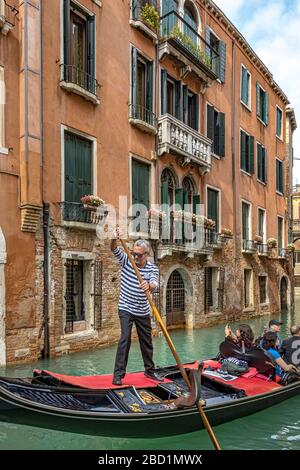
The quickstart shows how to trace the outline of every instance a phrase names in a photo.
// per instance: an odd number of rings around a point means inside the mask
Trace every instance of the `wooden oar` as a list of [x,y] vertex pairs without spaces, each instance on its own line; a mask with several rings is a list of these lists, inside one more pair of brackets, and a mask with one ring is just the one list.
[[[152,309],[154,315],[156,319],[159,324],[172,353],[179,368],[183,378],[190,390],[191,389],[191,385],[186,372],[180,359],[170,336],[162,320],[161,316],[154,303],[151,296],[149,291],[146,291],[145,294]],[[200,403],[198,403],[197,407],[203,423],[207,431],[216,450],[221,450],[218,442],[206,415]],[[120,239],[121,243],[136,274],[140,284],[144,281],[128,248],[127,244],[124,240]]]

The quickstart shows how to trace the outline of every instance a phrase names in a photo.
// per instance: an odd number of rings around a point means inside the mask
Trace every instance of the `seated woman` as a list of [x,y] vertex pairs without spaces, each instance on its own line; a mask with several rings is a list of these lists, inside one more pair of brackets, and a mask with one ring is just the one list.
[[225,327],[225,335],[226,339],[232,342],[241,348],[242,352],[244,352],[254,347],[254,334],[250,326],[246,324],[240,324],[237,329],[235,335],[232,331],[228,323]]
[[275,369],[276,375],[281,376],[285,372],[293,371],[298,372],[298,370],[295,366],[291,364],[287,364],[281,357],[277,349],[279,342],[278,338],[277,333],[271,331],[267,331],[263,336],[262,343],[262,347],[274,360],[276,364]]

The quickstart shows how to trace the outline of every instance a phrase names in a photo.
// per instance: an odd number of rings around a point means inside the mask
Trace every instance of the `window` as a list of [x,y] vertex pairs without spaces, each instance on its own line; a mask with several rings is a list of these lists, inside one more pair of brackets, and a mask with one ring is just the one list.
[[262,238],[264,244],[266,241],[266,211],[263,209],[258,208],[258,235]]
[[250,204],[246,203],[247,202],[242,202],[242,237],[243,241],[246,241],[251,239],[250,234],[250,218],[251,208]]
[[253,305],[253,297],[252,278],[252,270],[248,269],[244,269],[244,306],[245,308],[249,307]]
[[217,111],[213,106],[207,105],[207,137],[210,138],[213,142],[212,148],[212,152],[216,155],[223,157],[225,156],[225,114]]
[[152,126],[156,124],[155,116],[153,112],[153,61],[148,60],[138,53],[137,49],[132,48],[132,60],[131,83],[131,118],[143,121]]
[[65,156],[64,160],[65,168],[65,193],[64,197],[66,202],[80,203],[81,196],[93,194],[92,187],[92,151],[93,143],[90,141],[71,133],[65,132]]
[[254,137],[249,135],[248,134],[241,130],[240,133],[240,165],[241,169],[250,174],[254,174]]
[[280,251],[283,247],[283,229],[284,225],[282,216],[277,218],[278,222],[278,251]]
[[196,35],[197,29],[197,21],[196,21],[194,12],[191,6],[188,2],[185,2],[184,9],[184,19],[187,24],[184,23],[184,33],[192,40],[193,44],[197,45],[197,33]]
[[137,204],[145,206],[145,211],[149,209],[150,203],[150,165],[149,165],[138,160],[132,159],[132,205]]
[[64,333],[70,333],[89,329],[93,326],[95,330],[101,327],[102,304],[101,300],[102,296],[102,264],[100,260],[95,260],[89,255],[91,259],[81,260],[75,259],[76,254],[72,259],[64,259],[64,276],[65,280],[64,285]]
[[196,194],[195,193],[194,185],[190,178],[186,176],[183,180],[182,184],[183,190],[185,194],[185,202],[188,206],[188,210],[187,208],[184,209],[190,211],[195,214],[200,214],[200,196]]
[[241,99],[242,103],[248,107],[250,110],[251,106],[251,76],[248,70],[242,64],[241,69]]
[[282,127],[283,121],[282,123],[283,114],[281,109],[277,106],[276,107],[276,136],[282,139]]
[[166,71],[162,70],[161,73],[161,113],[162,115],[166,113],[172,115],[197,131],[199,130],[199,96],[189,90],[187,86],[169,76]]
[[64,49],[63,78],[66,82],[70,82],[96,95],[95,63],[95,16],[88,13],[76,3],[69,0],[64,0]]
[[212,267],[206,267],[205,270],[205,302],[206,312],[216,310],[218,307],[218,283],[219,285],[218,279],[219,277],[218,268]]
[[281,160],[277,159],[276,160],[276,191],[282,194],[283,194],[284,190],[284,172],[283,163]]
[[225,82],[226,64],[226,44],[217,37],[211,30],[207,25],[206,30],[206,42],[210,47],[207,48],[206,53],[211,57],[212,65],[212,70],[217,76],[223,84]]
[[5,95],[5,90],[4,71],[4,67],[0,66],[0,153],[5,146]]
[[167,168],[165,168],[162,173],[161,178],[161,204],[164,205],[168,205],[168,207],[171,207],[175,202],[175,191],[176,185],[174,177],[171,171]]
[[219,191],[209,188],[207,188],[207,217],[215,221],[215,231],[219,233]]
[[266,125],[268,124],[268,95],[257,81],[256,91],[257,95],[257,115],[262,122]]
[[258,180],[264,183],[268,182],[267,181],[267,159],[266,152],[267,154],[265,147],[258,143],[257,146],[257,176]]
[[267,277],[265,276],[259,276],[259,293],[260,297],[259,298],[260,304],[264,304],[267,303]]

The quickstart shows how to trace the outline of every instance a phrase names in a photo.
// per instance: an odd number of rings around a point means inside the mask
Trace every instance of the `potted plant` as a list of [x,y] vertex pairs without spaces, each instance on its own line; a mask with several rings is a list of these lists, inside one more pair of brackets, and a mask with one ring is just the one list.
[[156,33],[159,31],[160,25],[160,18],[159,14],[154,5],[152,5],[147,3],[142,7],[141,14],[141,18],[144,23],[151,29],[155,31]]
[[86,195],[81,198],[81,201],[85,210],[96,211],[99,206],[104,206],[105,203],[104,200],[97,196],[91,195]]
[[215,227],[215,221],[211,219],[206,218],[204,222],[204,226],[206,229],[213,230]]
[[295,245],[292,243],[288,243],[290,244],[287,244],[286,250],[289,252],[294,252],[295,250]]
[[270,238],[267,240],[267,244],[268,248],[276,248],[277,244],[277,240],[274,238]]

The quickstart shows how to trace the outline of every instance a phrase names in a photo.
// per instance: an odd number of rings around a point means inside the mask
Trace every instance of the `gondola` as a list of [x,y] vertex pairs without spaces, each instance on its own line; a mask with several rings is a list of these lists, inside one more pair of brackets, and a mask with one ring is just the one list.
[[[182,434],[196,431],[202,428],[202,423],[196,406],[179,409],[171,409],[169,404],[181,396],[185,396],[188,390],[176,365],[157,369],[158,373],[163,377],[160,383],[148,378],[141,372],[127,374],[121,387],[112,385],[112,375],[88,376],[68,376],[44,370],[35,370],[32,378],[16,378],[0,377],[0,420],[39,427],[83,434],[119,437],[147,438]],[[279,383],[254,367],[250,367],[246,373],[236,376],[221,370],[221,363],[215,360],[207,360],[202,363],[201,386],[201,397],[203,408],[212,427],[262,410],[295,396],[300,392],[300,380],[295,376],[291,382]],[[188,372],[198,368],[198,361],[183,365]]]

